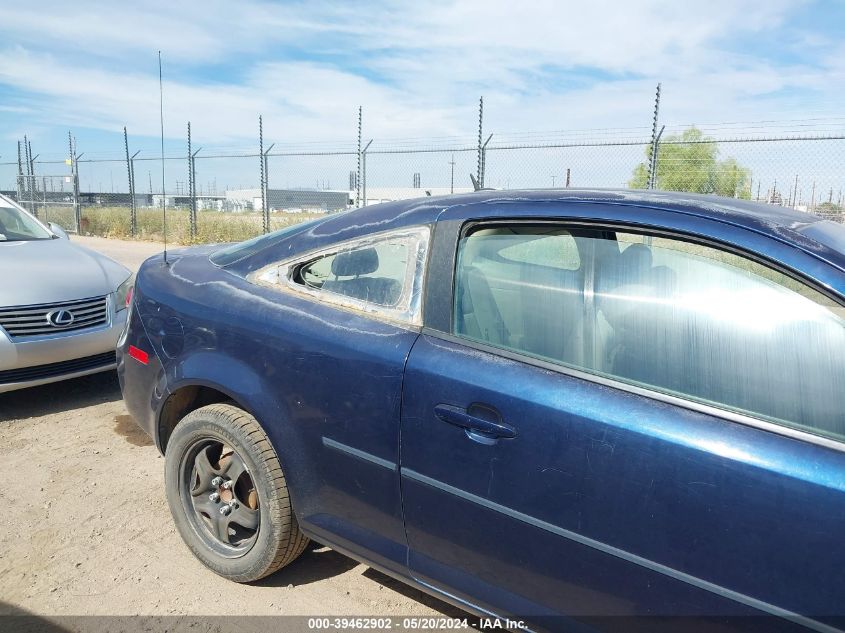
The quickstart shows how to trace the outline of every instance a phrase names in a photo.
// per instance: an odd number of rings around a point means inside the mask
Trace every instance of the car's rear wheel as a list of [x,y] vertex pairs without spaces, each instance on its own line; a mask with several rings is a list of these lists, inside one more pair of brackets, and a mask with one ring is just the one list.
[[165,480],[168,502],[178,531],[193,553],[208,567],[220,575],[237,582],[253,581],[272,573],[294,560],[307,547],[308,539],[301,533],[292,509],[285,479],[276,453],[264,431],[253,417],[237,407],[227,404],[213,404],[193,411],[178,424],[170,437],[166,450]]

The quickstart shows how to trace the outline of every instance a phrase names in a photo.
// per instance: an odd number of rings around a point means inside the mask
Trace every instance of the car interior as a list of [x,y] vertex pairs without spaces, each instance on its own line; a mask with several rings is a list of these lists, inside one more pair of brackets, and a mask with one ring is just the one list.
[[[540,243],[544,235],[518,234],[509,229],[487,229],[463,238],[456,274],[455,332],[474,339],[580,369],[776,419],[813,421],[813,427],[839,434],[845,431],[845,398],[836,396],[841,364],[823,352],[843,346],[841,319],[804,297],[745,269],[689,251],[663,240],[658,246],[647,237],[607,233],[573,234],[563,246],[577,251],[577,268],[570,269],[543,255],[519,262],[503,255],[518,241]],[[796,398],[794,377],[783,374],[781,366],[805,366],[815,399]],[[801,352],[802,341],[816,341],[821,353],[810,355]],[[590,257],[594,263],[592,289],[585,275]]]
[[[378,251],[372,247],[343,252],[323,258],[305,265],[300,268],[295,279],[309,287],[322,290],[387,307],[397,305],[402,293],[402,282],[395,278],[373,275],[385,267],[381,265]],[[404,261],[401,272],[404,277]]]

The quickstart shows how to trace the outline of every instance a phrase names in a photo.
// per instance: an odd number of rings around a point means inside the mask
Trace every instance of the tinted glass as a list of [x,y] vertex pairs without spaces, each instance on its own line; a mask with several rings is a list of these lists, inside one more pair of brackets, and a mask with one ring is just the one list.
[[457,333],[499,345],[570,363],[582,363],[584,344],[582,337],[584,309],[583,276],[578,241],[570,232],[558,228],[536,227],[502,228],[480,229],[461,242],[458,264],[455,327]]
[[[583,234],[571,240],[567,249],[577,249],[578,270],[550,268],[547,254],[538,249],[536,257],[517,262],[500,257],[501,251],[520,241],[529,252],[537,234],[517,228],[502,236],[502,229],[476,231],[462,240],[456,278],[455,333],[617,379],[795,426],[831,437],[845,438],[845,354],[845,313],[837,303],[793,278],[739,255],[685,241],[628,234]],[[564,254],[566,259],[575,261],[575,254]]]

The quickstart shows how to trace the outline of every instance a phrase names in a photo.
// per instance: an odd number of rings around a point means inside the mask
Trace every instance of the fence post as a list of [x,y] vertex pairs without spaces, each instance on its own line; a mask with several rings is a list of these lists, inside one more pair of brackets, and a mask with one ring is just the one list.
[[270,222],[267,195],[267,183],[265,170],[266,166],[266,157],[264,152],[263,139],[263,120],[262,115],[259,115],[259,151],[260,173],[260,180],[262,207],[263,233],[268,233],[270,228]]
[[127,129],[124,125],[124,139],[125,153],[127,172],[128,184],[130,199],[130,234],[133,238],[135,235],[135,208],[134,191],[131,159],[129,154]]
[[30,188],[30,206],[37,218],[36,196],[37,192],[37,182],[35,174],[34,164],[35,160],[39,155],[32,156],[31,142],[26,141],[28,146],[29,160]]
[[657,169],[656,156],[657,152],[658,132],[657,128],[659,116],[659,109],[661,90],[661,83],[658,83],[656,93],[653,116],[653,122],[651,140],[651,153],[649,162],[648,177],[648,189],[654,189],[655,173]]
[[192,236],[196,237],[198,230],[197,213],[198,209],[196,179],[196,156],[203,148],[199,148],[194,151],[190,158],[190,162],[191,196],[191,226]]
[[23,198],[23,187],[24,183],[23,174],[23,170],[21,154],[21,143],[19,139],[17,142],[18,176],[17,177],[17,199],[16,201],[20,204]]
[[373,141],[372,138],[363,149],[362,152],[362,191],[363,189],[362,198],[362,206],[367,206],[367,176],[366,157],[367,151]]
[[649,178],[648,189],[652,190],[655,188],[658,169],[657,170],[659,151],[659,143],[666,125],[663,125],[652,143],[652,151],[651,160],[653,165],[650,169],[650,174]]
[[188,190],[187,192],[189,200],[189,236],[192,241],[195,236],[195,229],[193,211],[193,194],[192,175],[193,171],[192,166],[191,126],[190,120],[187,123],[187,164]]
[[49,222],[48,212],[47,197],[47,177],[42,175],[42,206],[44,213],[44,220],[45,224]]
[[130,158],[130,193],[131,197],[130,222],[131,235],[134,237],[137,233],[137,206],[135,182],[134,160],[141,150],[137,150]]
[[479,182],[479,187],[484,189],[484,183],[486,168],[486,158],[487,146],[492,138],[493,134],[491,133],[483,144],[481,148],[481,168]]
[[189,207],[189,233],[192,240],[196,238],[197,234],[197,215],[196,182],[196,167],[195,160],[196,156],[202,148],[198,148],[196,151],[192,151],[191,125],[190,120],[187,124],[188,157],[188,185]]
[[75,139],[69,130],[68,134],[70,158],[71,162],[71,171],[73,194],[74,220],[76,233],[79,234],[81,229],[81,206],[79,180],[78,163],[81,154],[76,153],[77,148]]
[[28,211],[37,217],[37,214],[33,206],[33,200],[34,196],[33,191],[33,176],[32,171],[33,165],[33,161],[31,157],[31,144],[28,140],[27,135],[24,135],[24,155],[26,168],[25,191],[28,202]]
[[[26,134],[24,135],[23,148],[24,151],[23,156],[24,163],[23,194],[26,199],[31,198],[28,194],[30,189],[30,183],[29,179],[30,173],[29,145]],[[30,207],[29,212],[33,211]]]
[[357,162],[356,185],[356,207],[361,208],[362,165],[362,107],[359,105],[358,114],[357,139]]
[[482,162],[482,146],[483,124],[483,96],[481,96],[479,100],[478,131],[477,160],[477,169],[476,178],[479,188],[483,186],[482,177],[483,179]]
[[35,216],[38,217],[37,204],[37,200],[38,186],[37,179],[35,174],[34,165],[35,160],[39,155],[32,156],[31,145],[30,146],[30,176],[31,186],[30,205]]
[[195,160],[196,156],[202,148],[198,148],[196,151],[192,151],[191,125],[190,120],[187,125],[188,155],[188,185],[189,207],[189,232],[192,240],[196,238],[197,234],[197,220],[196,167]]
[[269,215],[270,211],[269,192],[269,180],[268,155],[276,143],[272,143],[263,153],[262,155],[264,178],[264,187],[263,192],[265,203],[267,210],[266,214],[268,231],[270,230]]

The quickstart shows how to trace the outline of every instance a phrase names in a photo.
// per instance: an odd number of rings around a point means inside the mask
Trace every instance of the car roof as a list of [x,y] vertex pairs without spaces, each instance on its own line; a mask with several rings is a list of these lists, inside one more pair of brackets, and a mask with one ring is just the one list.
[[325,230],[336,230],[340,224],[349,227],[353,225],[370,227],[389,224],[393,226],[430,223],[449,208],[467,205],[524,202],[570,202],[638,206],[664,210],[671,213],[680,213],[740,226],[788,243],[807,251],[845,270],[845,226],[811,214],[776,205],[695,193],[618,189],[569,189],[497,190],[483,190],[469,193],[412,199],[368,206],[337,216],[334,222],[326,222]]

